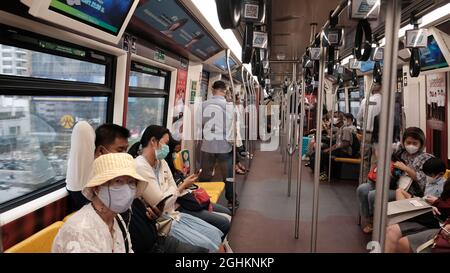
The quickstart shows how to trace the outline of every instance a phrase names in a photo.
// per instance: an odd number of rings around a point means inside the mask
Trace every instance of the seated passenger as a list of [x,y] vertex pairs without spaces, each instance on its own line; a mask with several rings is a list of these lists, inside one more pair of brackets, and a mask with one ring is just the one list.
[[175,182],[168,166],[164,158],[169,154],[169,149],[167,145],[169,138],[169,133],[168,129],[155,125],[151,125],[145,129],[141,139],[130,148],[129,153],[135,157],[137,172],[147,179],[150,183],[154,183],[153,189],[159,189],[160,193],[152,192],[145,192],[144,196],[164,195],[173,194],[166,202],[163,213],[162,218],[171,221],[171,225],[169,235],[173,236],[182,241],[188,243],[206,248],[213,252],[218,251],[221,244],[221,238],[223,234],[220,230],[206,222],[194,216],[176,211],[177,206],[176,199],[198,179],[197,175],[192,175],[186,178],[183,183],[177,186]]
[[[181,212],[189,214],[197,217],[207,222],[221,230],[225,237],[229,230],[230,226],[230,222],[229,217],[226,217],[231,215],[231,211],[227,208],[221,205],[212,203],[212,212],[205,209],[193,211],[181,206],[177,210]],[[169,140],[168,144],[169,148],[169,153],[166,157],[167,166],[168,165],[176,183],[178,185],[184,181],[185,177],[183,173],[175,168],[173,161],[173,158],[175,158],[174,153],[176,156],[176,148],[180,142],[176,140],[169,133]],[[225,214],[228,216],[221,215],[219,214]]]
[[132,252],[130,243],[126,249],[125,241],[128,236],[128,232],[123,222],[119,224],[116,218],[117,214],[127,211],[131,206],[134,199],[142,194],[148,182],[136,173],[135,164],[132,157],[125,153],[111,154],[103,155],[94,160],[93,169],[93,176],[87,183],[82,192],[91,203],[87,204],[75,213],[61,228],[55,238],[53,243],[52,252],[57,253],[119,253]]
[[94,159],[94,153],[95,145],[94,147],[95,134],[94,130],[88,122],[84,121],[79,121],[73,128],[71,139],[71,146],[68,159],[68,163],[66,177],[66,187],[71,198],[73,210],[78,210],[86,204],[88,203],[88,200],[83,196],[81,192],[86,183],[90,178],[92,174],[92,166]]
[[[132,213],[128,211],[121,214],[122,218],[127,222],[132,244],[132,248],[135,253],[204,253],[209,251],[207,249],[182,242],[171,236],[159,236],[156,227],[155,221],[162,213],[154,206],[150,207],[146,207],[140,199],[134,199],[131,209]],[[121,126],[114,124],[103,124],[96,129],[95,133],[96,153],[96,157],[101,155],[110,153],[123,152],[127,151],[130,134],[129,130]]]
[[[410,127],[404,130],[402,148],[393,155],[394,163],[394,167],[404,172],[414,180],[408,190],[410,194],[417,196],[423,196],[426,181],[426,177],[422,170],[422,164],[433,156],[423,151],[425,144],[425,136],[422,130],[416,127]],[[366,234],[372,232],[372,216],[374,211],[375,189],[375,183],[369,181],[366,183],[362,183],[357,189],[357,195],[360,206],[360,212],[362,217],[367,223],[363,230]],[[389,190],[389,201],[395,201],[395,190]]]
[[[439,223],[450,217],[450,178],[445,181],[442,193],[439,198],[431,196],[425,197],[425,201],[434,207],[432,214],[426,214],[416,217],[411,220],[388,226],[386,231],[385,252],[416,252],[418,246],[424,243],[435,235],[439,229]],[[428,250],[424,252],[430,252],[430,248]],[[434,214],[437,217],[433,217]]]
[[[424,193],[425,197],[429,196],[438,197],[441,195],[445,181],[444,175],[446,171],[446,167],[444,162],[439,158],[429,158],[423,165],[423,171],[426,176],[426,183]],[[414,196],[410,194],[406,191],[400,188],[396,190],[396,200],[408,199],[414,197]]]
[[[327,172],[329,159],[329,156],[336,157],[352,157],[351,145],[353,141],[353,132],[351,127],[347,128],[344,125],[344,115],[340,112],[336,112],[333,119],[334,128],[338,131],[334,134],[335,140],[335,144],[328,148],[322,150],[321,154],[320,167],[321,171],[320,180],[327,180],[328,178]],[[315,154],[311,155],[310,164],[314,170],[314,166]]]

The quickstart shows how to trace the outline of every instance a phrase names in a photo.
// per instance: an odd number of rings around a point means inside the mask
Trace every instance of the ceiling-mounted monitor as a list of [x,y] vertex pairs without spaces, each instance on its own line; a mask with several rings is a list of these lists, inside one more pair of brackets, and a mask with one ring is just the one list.
[[450,38],[448,35],[434,28],[433,28],[428,31],[427,43],[427,47],[418,49],[420,50],[420,56],[421,72],[430,71],[435,72],[444,71],[448,71],[450,70],[448,61],[450,57],[450,52],[448,46],[449,46]]
[[119,42],[122,35],[138,4],[139,0],[46,0],[21,0],[21,2],[30,7],[29,12],[31,15],[93,37],[115,44]]

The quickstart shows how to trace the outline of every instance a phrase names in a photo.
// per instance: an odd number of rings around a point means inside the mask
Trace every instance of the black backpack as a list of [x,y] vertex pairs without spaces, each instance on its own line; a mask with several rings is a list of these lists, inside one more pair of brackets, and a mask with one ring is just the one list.
[[352,135],[352,157],[356,158],[360,156],[361,143],[360,142],[356,134],[356,133],[353,132]]

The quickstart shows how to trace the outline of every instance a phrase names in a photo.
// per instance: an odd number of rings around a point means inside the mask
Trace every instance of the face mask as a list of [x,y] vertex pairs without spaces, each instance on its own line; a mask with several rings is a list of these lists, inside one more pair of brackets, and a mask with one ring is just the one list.
[[414,154],[418,152],[419,149],[420,148],[414,145],[407,145],[405,148],[408,153],[410,154]]
[[339,119],[337,118],[333,118],[333,124],[336,125],[339,123]]
[[160,149],[156,149],[155,151],[155,155],[158,160],[161,160],[165,158],[169,154],[170,150],[168,146],[169,145],[163,144]]
[[100,186],[100,189],[97,195],[104,205],[108,207],[112,211],[116,213],[122,213],[126,211],[130,208],[132,203],[135,198],[136,194],[136,187],[131,187],[127,184],[123,184],[119,186]]

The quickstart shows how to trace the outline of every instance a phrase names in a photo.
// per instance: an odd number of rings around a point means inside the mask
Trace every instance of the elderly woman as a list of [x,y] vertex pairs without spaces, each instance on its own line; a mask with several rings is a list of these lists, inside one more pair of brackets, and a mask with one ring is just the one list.
[[[137,174],[133,158],[129,155],[125,153],[111,153],[99,157],[95,159],[93,169],[94,169],[93,176],[87,183],[82,192],[87,199],[91,201],[90,203],[85,205],[71,217],[60,229],[53,243],[52,252],[57,253],[119,253],[132,252],[127,230],[123,222],[119,223],[116,218],[117,214],[127,211],[136,197],[141,195],[148,183],[144,178]],[[128,245],[124,242],[128,239]]]
[[[402,140],[402,146],[400,150],[393,155],[394,167],[402,171],[410,177],[413,181],[407,192],[414,196],[423,196],[426,182],[426,176],[422,170],[423,164],[429,159],[433,157],[432,155],[424,152],[425,142],[425,136],[423,131],[417,127],[409,127],[404,132]],[[363,230],[364,233],[370,233],[372,230],[372,216],[374,211],[375,189],[375,183],[369,181],[360,185],[357,189],[357,195],[360,206],[360,211],[361,215],[366,222],[366,225]],[[395,190],[390,189],[389,192],[389,201],[395,201]]]

